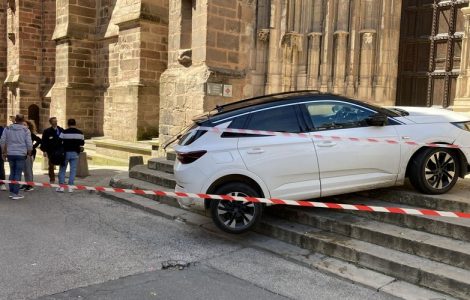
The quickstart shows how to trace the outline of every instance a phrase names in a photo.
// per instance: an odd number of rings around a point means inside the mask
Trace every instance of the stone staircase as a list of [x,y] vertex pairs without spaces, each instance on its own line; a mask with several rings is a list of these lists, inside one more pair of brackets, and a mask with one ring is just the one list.
[[[437,291],[460,299],[470,299],[470,220],[406,215],[289,207],[274,206],[270,207],[256,231],[263,234],[294,245],[352,263],[358,266],[382,273],[418,286]],[[470,201],[451,194],[439,197],[422,195],[407,187],[394,189],[386,189],[336,197],[326,200],[333,202],[386,206],[416,207],[445,210],[470,211]],[[147,165],[137,166],[130,171],[128,176],[113,178],[111,185],[126,188],[172,190],[175,185],[173,166],[174,154],[169,153],[166,159],[150,159]],[[176,201],[172,198],[147,195],[145,197],[177,207]],[[455,188],[459,189],[468,189],[468,179]]]
[[101,165],[129,166],[129,157],[134,156],[143,156],[144,162],[156,155],[159,145],[158,140],[149,140],[134,142],[127,142],[104,138],[102,137],[97,137],[86,141],[85,146],[85,150],[87,153],[88,159],[92,164]]

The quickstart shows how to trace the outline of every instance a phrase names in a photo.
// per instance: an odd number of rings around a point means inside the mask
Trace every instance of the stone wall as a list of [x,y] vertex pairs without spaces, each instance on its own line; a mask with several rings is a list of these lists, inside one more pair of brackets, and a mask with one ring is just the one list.
[[[216,104],[222,104],[255,95],[254,90],[256,65],[253,59],[256,37],[253,23],[257,5],[252,1],[240,0],[236,1],[220,0],[210,0],[192,1],[170,0],[169,30],[168,69],[162,74],[160,82],[160,140],[162,144],[192,123],[192,117],[214,108]],[[213,83],[231,84],[233,88],[233,95],[229,98],[207,95],[206,86],[208,82]],[[264,92],[258,88],[259,93]],[[190,37],[190,42],[186,41]]]
[[269,49],[267,54],[268,67],[266,93],[294,90],[311,89],[342,94],[382,104],[391,104],[395,103],[399,31],[401,2],[388,0],[383,1],[367,0],[351,1],[347,0],[331,1],[312,0],[302,1],[290,1],[272,0],[269,27],[259,29],[260,34],[266,35],[269,40]]
[[[0,0],[0,38],[0,56],[0,83],[4,82],[6,78],[7,74],[7,7],[6,2]],[[1,84],[0,91],[0,125],[3,126],[7,124],[7,88],[2,84]]]
[[10,115],[21,113],[25,115],[30,119],[35,121],[37,126],[44,127],[45,120],[41,117],[49,107],[45,100],[45,95],[54,81],[54,69],[55,45],[51,42],[51,38],[54,26],[55,12],[52,8],[54,0],[37,1],[29,0],[23,1],[4,1],[7,8],[7,47],[7,75],[5,81],[7,87],[8,103],[6,113]]
[[119,140],[134,141],[144,138],[150,138],[158,135],[159,110],[159,81],[161,73],[166,69],[167,51],[168,3],[164,0],[112,0],[92,1],[80,0],[71,5],[69,11],[62,11],[58,5],[57,10],[64,13],[58,16],[55,37],[59,54],[56,61],[57,79],[52,94],[51,114],[57,115],[62,123],[68,118],[76,118],[79,125],[87,135],[101,135]]
[[109,86],[105,92],[104,103],[104,135],[116,139],[132,141],[139,139],[158,137],[159,111],[160,101],[159,92],[160,76],[167,67],[168,57],[167,53],[168,35],[168,1],[136,1],[132,2],[118,1],[115,6],[106,32],[108,57],[108,70]]

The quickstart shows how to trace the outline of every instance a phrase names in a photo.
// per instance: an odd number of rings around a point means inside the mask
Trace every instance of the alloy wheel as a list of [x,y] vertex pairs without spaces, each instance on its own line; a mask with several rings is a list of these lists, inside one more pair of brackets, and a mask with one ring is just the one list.
[[438,151],[440,152],[433,153],[428,159],[425,165],[425,177],[428,184],[432,187],[439,190],[444,189],[449,186],[452,182],[456,175],[456,164],[454,159],[449,153],[442,151]]
[[[217,208],[217,218],[226,226],[233,229],[242,229],[250,226],[254,219],[255,215],[255,205],[251,202],[229,201],[219,201]],[[246,197],[249,195],[239,192],[232,192],[227,195],[238,197]]]

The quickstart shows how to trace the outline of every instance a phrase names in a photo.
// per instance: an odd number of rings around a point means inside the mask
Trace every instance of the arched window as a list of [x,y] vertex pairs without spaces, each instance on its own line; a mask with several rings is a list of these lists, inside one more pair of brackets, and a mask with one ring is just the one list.
[[33,104],[28,107],[28,119],[35,122],[36,128],[40,129],[39,128],[40,114],[39,110],[40,111],[39,107],[37,105]]

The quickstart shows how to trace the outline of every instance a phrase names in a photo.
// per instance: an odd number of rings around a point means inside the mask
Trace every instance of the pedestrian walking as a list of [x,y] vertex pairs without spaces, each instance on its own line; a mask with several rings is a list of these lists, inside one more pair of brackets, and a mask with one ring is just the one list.
[[64,130],[58,126],[57,118],[52,116],[49,120],[51,127],[44,130],[43,132],[42,141],[40,149],[44,152],[44,156],[48,158],[48,172],[50,183],[55,183],[55,166],[63,163],[64,155],[63,147],[62,142],[59,137]]
[[[36,156],[37,150],[35,149],[41,145],[42,140],[35,134],[37,133],[36,128],[34,121],[26,120],[24,125],[28,128],[31,133],[31,137],[33,144],[33,146],[32,155],[27,157],[25,163],[24,175],[25,181],[30,182],[34,182],[33,167]],[[33,186],[29,185],[24,185],[20,188],[26,192],[32,191],[34,190]]]
[[[67,125],[69,127],[60,134],[60,139],[62,140],[63,146],[65,153],[65,162],[60,165],[59,176],[59,184],[65,184],[65,178],[67,166],[70,165],[68,185],[74,185],[74,182],[76,174],[79,156],[79,153],[83,151],[84,143],[85,145],[83,132],[76,128],[76,123],[75,119],[69,119]],[[55,191],[60,192],[64,192],[64,188],[60,187]],[[69,193],[73,191],[72,188],[68,188]]]
[[[3,157],[2,152],[1,146],[0,149],[0,180],[4,180],[6,179],[5,174],[5,169]],[[0,190],[5,191],[6,191],[6,185],[4,184],[0,184]],[[0,126],[0,139],[3,134],[4,128],[3,126]]]
[[[23,125],[25,120],[24,115],[16,115],[14,124],[5,129],[0,140],[0,145],[2,149],[3,160],[9,159],[10,173],[9,179],[13,181],[20,181],[24,169],[26,158],[32,154],[33,148],[30,131]],[[9,184],[10,192],[10,196],[14,201],[25,197],[19,194],[19,184]]]

